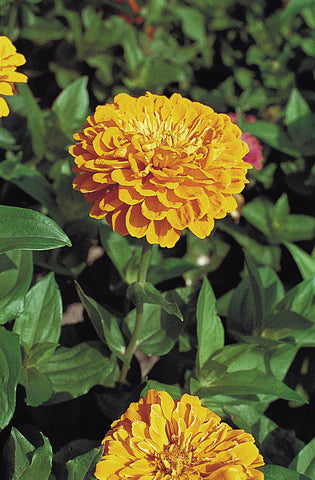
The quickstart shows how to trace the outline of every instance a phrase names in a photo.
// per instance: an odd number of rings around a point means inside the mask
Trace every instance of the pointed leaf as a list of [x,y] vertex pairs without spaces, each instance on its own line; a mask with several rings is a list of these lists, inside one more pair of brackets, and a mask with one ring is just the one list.
[[298,472],[306,475],[310,478],[315,478],[315,438],[313,438],[298,454],[292,461],[289,467],[294,470]]
[[151,284],[147,282],[135,282],[129,286],[127,292],[127,297],[136,305],[145,303],[152,304],[157,304],[165,311],[170,315],[173,315],[183,321],[183,317],[181,313],[177,304],[169,301]]
[[302,249],[295,245],[291,243],[287,242],[282,242],[289,251],[293,257],[299,269],[304,280],[308,279],[310,276],[314,275],[315,271],[315,258],[306,253]]
[[311,478],[295,471],[278,465],[266,465],[260,468],[264,475],[264,480],[311,480]]
[[214,352],[224,346],[224,331],[222,323],[217,314],[216,301],[213,291],[207,278],[205,278],[202,285],[198,299],[197,308],[197,327],[198,347],[197,360],[198,368],[201,370],[205,363]]
[[43,435],[42,436],[44,443],[42,446],[36,449],[33,455],[32,459],[31,464],[23,474],[20,478],[20,480],[48,480],[51,472],[52,464],[52,448],[49,442],[48,438]]
[[24,471],[30,466],[29,454],[34,450],[34,446],[15,428],[13,426],[11,430],[11,434],[9,442],[10,447],[12,441],[14,445],[13,447],[14,455],[13,453],[14,459],[14,471],[13,475],[12,480],[19,480]]
[[67,480],[85,480],[89,476],[93,476],[95,469],[96,464],[102,457],[102,448],[94,448],[94,449],[73,459],[66,462],[66,466],[68,471],[68,475]]
[[16,389],[20,374],[22,362],[20,345],[18,336],[2,327],[0,327],[0,428],[3,429],[10,421],[15,410],[16,398]]
[[25,296],[29,288],[31,282],[33,270],[33,265],[32,252],[22,251],[16,251],[12,250],[11,252],[0,254],[0,323],[3,324],[10,320],[14,319],[20,314],[23,309]]
[[119,327],[118,319],[90,297],[85,294],[77,282],[75,282],[78,294],[84,306],[95,329],[99,337],[121,361],[125,361],[125,343]]
[[38,212],[18,207],[12,207],[0,205],[0,253],[12,250],[22,249],[23,250],[45,250],[52,249],[64,246],[71,246],[71,242],[67,236],[54,221]]
[[46,148],[45,136],[46,132],[43,113],[40,108],[32,93],[32,92],[27,84],[19,84],[19,94],[23,101],[28,127],[30,131],[32,139],[32,145],[34,154],[40,159],[42,158],[45,152]]
[[254,331],[260,332],[262,328],[264,320],[265,314],[265,299],[263,285],[260,277],[259,272],[253,259],[248,252],[244,251],[245,260],[248,271],[250,284],[250,291],[252,296],[253,302],[254,324]]
[[47,401],[52,396],[53,392],[52,384],[48,376],[40,372],[35,368],[26,368],[22,367],[21,376],[19,382],[25,387],[26,393],[26,404],[33,407],[36,407]]
[[288,129],[290,135],[293,140],[298,144],[304,143],[304,141],[308,139],[312,131],[313,127],[313,123],[311,111],[308,105],[300,93],[296,88],[293,88],[290,95],[286,108],[286,112],[285,119]]
[[60,292],[54,278],[54,274],[50,273],[40,281],[32,287],[26,297],[24,309],[22,313],[16,320],[13,331],[19,334],[21,343],[28,354],[32,347],[39,343],[53,343],[57,346],[59,340],[61,328],[62,308],[62,302]]

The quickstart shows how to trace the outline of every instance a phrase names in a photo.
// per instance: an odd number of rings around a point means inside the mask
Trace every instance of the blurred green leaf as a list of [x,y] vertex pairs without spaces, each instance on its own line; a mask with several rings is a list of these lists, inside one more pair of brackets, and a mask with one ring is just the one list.
[[23,309],[25,296],[29,288],[32,279],[33,267],[32,252],[22,251],[15,251],[13,250],[5,254],[4,253],[0,255],[0,323],[2,324],[17,317]]
[[54,278],[54,274],[50,273],[32,287],[26,297],[25,302],[24,309],[22,313],[16,320],[13,331],[19,334],[21,343],[28,354],[32,347],[39,343],[44,343],[48,342],[53,343],[57,346],[59,340],[61,328],[62,308],[62,302],[60,292]]
[[119,323],[118,319],[90,297],[85,294],[77,282],[76,284],[77,292],[99,337],[121,361],[125,361],[124,352],[125,354],[125,343],[119,327]]
[[300,144],[310,137],[313,127],[313,120],[312,115],[310,109],[308,105],[298,90],[295,87],[291,92],[286,108],[286,114],[285,119],[288,130],[291,137],[297,144]]
[[177,304],[169,301],[151,284],[147,282],[134,282],[128,287],[127,294],[128,299],[132,301],[135,305],[147,303],[151,304],[155,304],[159,305],[162,309],[170,315],[173,315],[183,321],[183,317],[181,313]]
[[155,284],[174,278],[183,276],[188,270],[192,270],[196,268],[194,264],[178,258],[166,258],[160,264],[149,267],[147,278],[149,283]]
[[66,466],[68,471],[68,475],[67,480],[87,480],[87,477],[92,478],[95,470],[96,463],[101,460],[102,454],[102,448],[94,448],[94,449],[73,459],[66,462]]
[[30,131],[32,138],[32,143],[33,151],[35,155],[38,159],[41,159],[45,153],[46,147],[45,137],[46,131],[43,113],[42,112],[29,87],[27,84],[20,84],[19,87],[19,93],[24,103],[25,113],[27,120],[28,127]]
[[18,336],[2,327],[0,327],[0,408],[0,428],[3,429],[10,421],[15,411],[16,399],[16,390],[22,364],[21,353]]
[[57,248],[63,246],[70,246],[71,243],[68,237],[54,221],[38,212],[18,207],[12,207],[0,205],[0,253],[6,252],[10,250],[45,250]]
[[202,287],[199,294],[197,306],[197,334],[198,340],[197,363],[197,370],[201,371],[204,365],[213,353],[224,346],[224,329],[221,321],[217,314],[216,301],[213,291],[206,277],[203,282]]
[[87,87],[88,77],[83,76],[69,85],[61,92],[53,103],[52,110],[56,115],[58,120],[59,126],[63,133],[67,135],[71,140],[73,133],[82,128],[88,114],[89,98]]
[[315,473],[315,438],[313,438],[298,454],[292,461],[289,466],[289,468],[294,470],[302,474],[307,475],[310,479],[314,477]]
[[266,465],[262,467],[259,469],[263,472],[265,480],[312,480],[309,477],[299,473],[287,468],[277,465]]
[[284,21],[289,19],[293,16],[300,12],[303,9],[308,7],[312,7],[314,4],[312,0],[290,0],[283,11],[281,13],[280,19]]
[[205,18],[203,14],[198,10],[193,8],[181,6],[175,6],[174,12],[177,17],[181,19],[182,23],[183,32],[191,39],[199,42],[203,42],[206,37],[205,22]]
[[[68,393],[68,399],[75,398],[88,392],[94,385],[106,383],[106,379],[112,372],[115,364],[109,359],[105,357],[97,350],[86,343],[81,343],[71,348],[59,347],[46,363],[39,366],[39,371],[47,375],[51,382],[55,393]],[[55,401],[53,396],[50,403],[58,402],[58,395]]]
[[52,464],[52,448],[49,442],[48,438],[41,434],[44,441],[43,445],[35,450],[32,459],[30,466],[25,471],[20,478],[20,480],[48,480],[51,472]]
[[13,136],[9,131],[2,127],[0,127],[0,148],[7,149],[14,146],[16,142],[14,137]]

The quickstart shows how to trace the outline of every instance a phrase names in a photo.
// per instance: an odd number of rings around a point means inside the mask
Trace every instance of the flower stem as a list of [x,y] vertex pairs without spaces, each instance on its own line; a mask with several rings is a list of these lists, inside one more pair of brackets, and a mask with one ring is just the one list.
[[[124,362],[122,367],[118,384],[120,389],[126,378],[129,368],[132,357],[134,352],[136,348],[137,339],[141,328],[143,315],[143,303],[138,303],[136,306],[136,320],[134,330],[131,337],[130,341],[125,352],[126,362]],[[139,283],[147,281],[146,280],[147,273],[150,262],[152,251],[152,245],[145,241],[143,245],[139,267],[137,279]]]

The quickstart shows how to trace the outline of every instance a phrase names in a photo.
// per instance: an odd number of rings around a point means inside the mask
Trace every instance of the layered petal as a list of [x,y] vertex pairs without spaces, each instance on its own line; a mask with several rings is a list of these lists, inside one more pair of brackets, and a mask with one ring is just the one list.
[[[221,218],[236,208],[232,195],[241,191],[246,183],[246,173],[251,166],[242,159],[248,152],[248,145],[240,139],[242,132],[231,121],[227,115],[215,113],[210,107],[182,98],[180,94],[175,94],[169,98],[148,93],[135,99],[126,94],[117,94],[113,104],[98,106],[93,116],[89,116],[83,130],[73,136],[78,143],[69,149],[75,160],[74,172],[79,174],[73,183],[75,189],[81,191],[88,201],[93,201],[93,192],[99,192],[90,213],[95,218],[105,217],[114,229],[119,226],[119,231],[139,238],[146,237],[147,242],[169,247],[173,247],[186,227],[201,238],[209,235],[214,225],[214,219]],[[106,198],[111,195],[112,188],[117,190],[120,203],[115,206]],[[102,205],[109,204],[115,208],[106,211]],[[122,211],[127,213],[124,220]]]

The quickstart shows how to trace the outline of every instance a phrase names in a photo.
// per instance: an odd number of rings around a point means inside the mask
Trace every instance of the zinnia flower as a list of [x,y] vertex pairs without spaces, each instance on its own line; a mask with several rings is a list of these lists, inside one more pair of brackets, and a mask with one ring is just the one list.
[[114,104],[107,104],[97,107],[94,115],[89,117],[83,131],[74,135],[79,144],[72,146],[69,151],[75,158],[76,165],[72,170],[80,174],[73,182],[74,188],[84,193],[86,200],[94,203],[90,212],[91,217],[104,218],[119,235],[130,235],[138,238],[145,237],[149,243],[169,247],[174,246],[184,229],[189,228],[199,239],[209,235],[214,225],[214,219],[222,218],[237,207],[232,195],[241,191],[246,183],[246,171],[252,167],[241,158],[249,151],[247,145],[239,139],[242,131],[231,122],[227,115],[215,113],[212,108],[183,98],[178,94],[173,94],[170,99],[147,92],[145,96],[134,98],[126,94],[120,94],[115,97]]
[[226,424],[221,422],[219,417],[208,409],[202,406],[198,397],[186,394],[179,400],[175,401],[165,392],[150,389],[146,396],[137,403],[132,403],[124,414],[112,424],[112,428],[106,435],[102,443],[104,448],[103,457],[97,465],[95,475],[98,480],[118,480],[122,479],[145,480],[263,480],[263,473],[255,468],[264,465],[263,459],[254,443],[254,438],[242,430],[235,430]]
[[3,96],[6,95],[13,95],[15,92],[14,82],[18,82],[27,83],[27,76],[16,71],[16,67],[23,65],[26,61],[24,56],[16,52],[16,49],[10,40],[5,36],[0,36],[0,117],[7,116],[9,113],[9,108]]
[[[240,139],[247,143],[249,151],[245,156],[243,160],[249,163],[254,167],[259,170],[263,169],[263,164],[264,158],[262,154],[262,146],[259,141],[256,137],[247,132],[243,132]],[[254,123],[258,119],[253,115],[244,115],[245,122]],[[233,123],[237,124],[238,120],[236,113],[229,113],[228,115]]]

